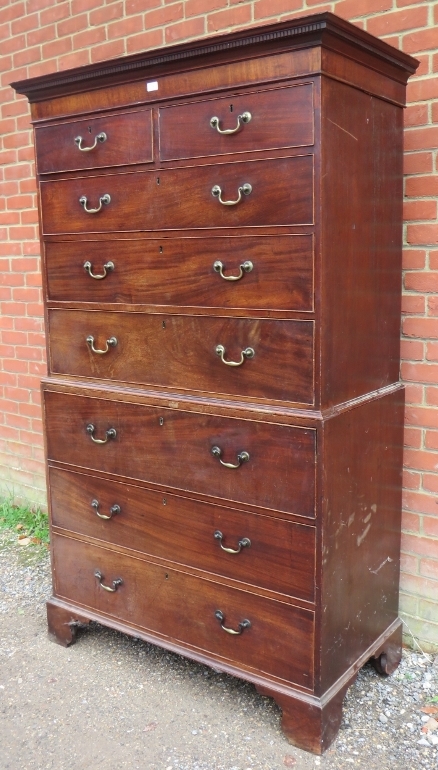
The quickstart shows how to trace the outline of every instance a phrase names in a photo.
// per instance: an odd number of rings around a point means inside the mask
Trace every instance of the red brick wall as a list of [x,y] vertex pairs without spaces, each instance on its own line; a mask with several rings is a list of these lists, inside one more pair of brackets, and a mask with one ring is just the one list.
[[409,106],[406,111],[404,296],[402,336],[402,375],[407,387],[402,609],[412,631],[425,643],[438,646],[438,235],[437,205],[438,187],[438,3],[421,0],[337,0],[323,3],[315,0],[79,0],[2,0],[0,11],[1,68],[0,229],[0,487],[32,500],[44,501],[44,477],[38,378],[45,372],[45,358],[32,143],[27,102],[24,97],[16,97],[8,84],[12,81],[240,27],[325,10],[332,11],[420,59],[421,65],[408,87]]

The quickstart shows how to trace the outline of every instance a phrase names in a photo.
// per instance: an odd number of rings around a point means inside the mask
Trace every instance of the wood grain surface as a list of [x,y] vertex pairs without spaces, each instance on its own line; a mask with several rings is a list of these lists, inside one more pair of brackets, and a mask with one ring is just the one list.
[[[315,531],[313,527],[216,505],[207,504],[185,497],[156,491],[50,467],[51,513],[53,526],[173,562],[195,568],[312,602],[314,598],[315,568]],[[250,541],[250,546],[243,546],[238,554],[226,553],[220,546],[239,551],[239,542],[245,539]],[[117,504],[121,510],[112,516],[111,509]],[[224,536],[221,542],[214,535],[219,531]],[[99,519],[98,514],[112,517],[108,520]],[[97,500],[97,509],[91,505]]]
[[[272,309],[309,312],[313,310],[313,235],[287,235],[203,237],[199,236],[188,238],[156,238],[55,241],[47,242],[45,246],[48,298],[64,302],[121,303],[215,308]],[[222,261],[222,271],[226,278],[239,276],[243,263],[250,261],[253,266],[251,272],[245,272],[239,281],[226,281],[214,268],[215,261]],[[114,267],[103,280],[93,279],[82,267],[86,261],[92,262],[91,272],[103,276],[105,264],[112,260]]]
[[[178,410],[153,408],[101,399],[86,398],[47,391],[45,397],[47,451],[49,459],[132,478],[142,479],[164,487],[196,492],[226,500],[256,505],[313,518],[315,513],[315,430],[189,413]],[[222,466],[210,450],[217,445],[223,452],[222,460],[236,465],[238,453],[248,451],[250,459],[234,470]],[[103,440],[107,429],[114,427],[118,436],[104,445],[95,445],[86,430],[88,424],[95,424],[95,437]]]
[[[193,392],[198,391],[246,396],[313,404],[313,323],[309,321],[255,319],[131,313],[53,310],[49,312],[50,342],[50,371],[54,373],[175,388]],[[118,343],[105,353],[93,353],[87,341],[90,334],[94,339],[93,347],[97,350],[106,350],[108,341],[114,336]],[[223,361],[216,351],[218,344],[224,347]],[[243,354],[249,347],[254,356],[245,358]],[[238,363],[243,359],[241,366],[231,366],[224,362]]]
[[[299,86],[234,95],[219,99],[208,99],[170,107],[161,107],[159,111],[159,126],[160,160],[165,161],[188,158],[312,145],[314,140],[313,86],[310,82]],[[222,135],[209,124],[212,117],[218,117],[220,130],[235,130],[239,125],[238,116],[248,112],[252,116],[248,123],[240,122],[240,130],[233,134]]]
[[[55,536],[54,561],[55,595],[94,609],[169,638],[209,652],[213,656],[238,663],[245,669],[255,669],[311,690],[313,682],[312,643],[314,628],[314,612],[291,605],[265,599],[257,595],[218,585],[209,580],[198,579],[173,569],[162,567],[69,538]],[[218,610],[224,613],[224,625],[237,631],[242,620],[249,620],[251,626],[236,636],[225,633],[215,615]],[[113,580],[122,579],[123,583],[116,592],[110,593],[102,589],[94,574],[97,569],[101,572],[104,584],[112,587]],[[69,577],[75,572],[75,581]]]
[[[221,228],[254,227],[313,223],[313,155],[295,157],[160,170],[81,177],[60,181],[41,181],[41,201],[43,230],[44,234],[150,230],[173,230],[193,228]],[[212,188],[217,185],[221,187],[224,201],[238,200],[238,189],[245,184],[251,184],[252,192],[248,195],[243,195],[239,204],[233,206],[221,205],[220,200],[212,195]],[[109,194],[112,201],[97,214],[88,214],[79,202],[81,196],[86,196],[88,209],[98,208],[100,197]]]
[[[38,174],[43,174],[105,167],[147,163],[153,161],[152,124],[152,113],[150,109],[141,109],[116,114],[66,122],[35,128],[35,144]],[[81,150],[75,141],[77,137],[83,138],[80,147],[89,148],[94,144],[97,136],[104,132],[108,138],[103,142],[98,141],[94,149]]]

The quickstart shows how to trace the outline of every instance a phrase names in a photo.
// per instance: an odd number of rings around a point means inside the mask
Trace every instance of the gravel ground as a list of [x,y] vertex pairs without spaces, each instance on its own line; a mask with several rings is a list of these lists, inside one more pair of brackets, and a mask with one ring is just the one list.
[[390,678],[381,678],[370,665],[364,667],[345,698],[343,723],[337,741],[323,757],[315,757],[292,747],[279,731],[280,712],[273,701],[257,694],[251,685],[189,661],[131,637],[92,624],[69,650],[52,643],[47,638],[44,602],[50,593],[50,573],[47,553],[42,548],[18,546],[15,535],[0,533],[1,568],[0,583],[0,770],[120,770],[275,770],[289,766],[301,770],[346,770],[353,767],[368,770],[438,770],[438,727],[421,708],[438,706],[438,658],[406,651],[398,671]]

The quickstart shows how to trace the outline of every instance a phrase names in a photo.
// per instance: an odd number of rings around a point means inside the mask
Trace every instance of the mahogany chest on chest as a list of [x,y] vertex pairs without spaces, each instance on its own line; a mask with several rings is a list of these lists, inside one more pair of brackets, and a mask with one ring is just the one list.
[[53,597],[48,603],[49,630],[61,644],[72,643],[77,622],[95,620],[249,680],[282,706],[284,731],[295,745],[319,753],[334,740],[341,718],[342,700],[358,669],[370,658],[387,674],[397,665],[401,652],[401,622],[397,620],[403,395],[399,374],[402,166],[402,114],[406,82],[417,62],[331,14],[326,13],[49,75],[13,85],[32,102],[39,190],[49,374],[42,382],[52,539]]

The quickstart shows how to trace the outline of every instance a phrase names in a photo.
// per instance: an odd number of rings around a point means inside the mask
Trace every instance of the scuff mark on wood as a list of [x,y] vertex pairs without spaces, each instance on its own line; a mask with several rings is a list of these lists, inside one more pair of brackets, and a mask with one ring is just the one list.
[[393,559],[392,559],[388,556],[379,566],[376,570],[372,570],[370,569],[368,570],[374,574],[377,574],[380,570],[386,563],[390,563],[393,562]]
[[356,141],[358,141],[358,138],[352,134],[344,128],[330,119],[328,117],[328,121],[350,136]]
[[360,546],[367,535],[371,527],[371,524],[368,524],[362,534],[357,537],[357,545]]

